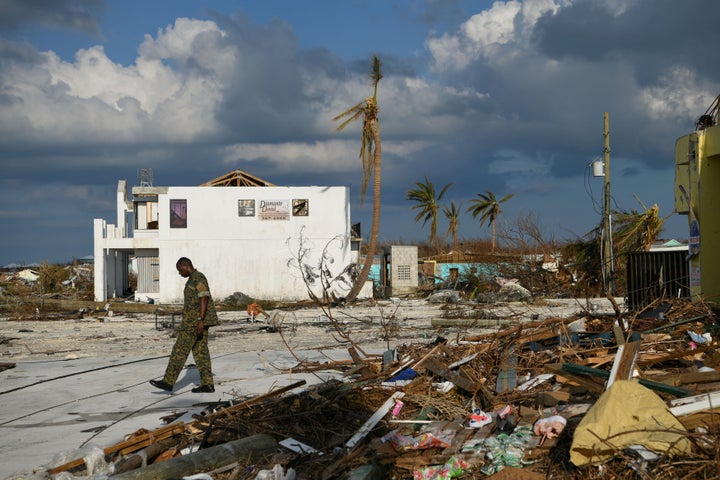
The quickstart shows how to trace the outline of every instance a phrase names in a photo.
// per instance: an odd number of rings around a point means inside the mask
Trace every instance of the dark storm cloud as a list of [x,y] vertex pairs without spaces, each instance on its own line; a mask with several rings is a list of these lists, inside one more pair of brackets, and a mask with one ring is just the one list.
[[[347,108],[372,91],[369,77],[371,54],[364,58],[349,60],[342,60],[328,49],[317,48],[309,50],[299,50],[294,30],[285,22],[274,20],[265,25],[258,25],[240,13],[229,16],[214,13],[214,19],[226,34],[218,43],[219,48],[225,47],[232,48],[239,59],[232,75],[237,80],[224,86],[222,104],[216,113],[216,118],[225,129],[226,138],[235,141],[269,142],[306,140],[310,136],[322,135],[312,118],[318,105],[328,104],[334,93],[306,84],[329,79],[333,82],[351,80],[354,74],[367,78],[367,89],[347,100]],[[416,67],[411,60],[377,52],[383,64],[383,73],[386,77],[391,75],[416,77]]]
[[556,59],[569,57],[591,61],[623,60],[635,66],[637,78],[641,85],[655,82],[668,68],[678,65],[685,65],[709,78],[716,78],[720,70],[720,64],[707,54],[707,47],[717,44],[717,20],[720,16],[720,2],[704,0],[641,0],[616,3],[624,9],[617,14],[609,3],[588,0],[581,0],[561,9],[554,15],[547,14],[538,21],[532,35],[541,53]]
[[26,43],[17,43],[0,39],[0,68],[4,68],[8,65],[15,63],[23,64],[38,63],[42,61],[42,58],[38,51],[31,45]]
[[93,35],[99,35],[100,29],[96,15],[104,9],[105,0],[3,0],[0,4],[0,29],[15,31],[27,25],[37,24],[48,27],[57,27],[81,31]]
[[[271,142],[280,139],[292,141],[307,133],[305,119],[302,69],[295,35],[289,24],[279,21],[272,21],[266,25],[253,24],[245,15],[236,14],[231,17],[215,14],[215,20],[227,35],[220,42],[234,49],[239,59],[235,64],[235,82],[224,86],[222,107],[216,112],[216,118],[226,128],[227,135],[237,141]],[[328,57],[317,55],[316,60],[327,61]]]

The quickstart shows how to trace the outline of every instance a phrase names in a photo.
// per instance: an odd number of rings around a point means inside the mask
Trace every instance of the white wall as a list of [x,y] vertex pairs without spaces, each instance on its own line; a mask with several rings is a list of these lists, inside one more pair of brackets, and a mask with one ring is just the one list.
[[[349,187],[317,187],[168,187],[168,192],[158,197],[159,225],[157,241],[160,259],[160,302],[165,303],[181,302],[184,279],[177,274],[175,263],[179,257],[185,256],[191,259],[197,269],[206,274],[214,297],[219,301],[236,292],[242,292],[256,299],[289,300],[308,299],[308,294],[300,272],[293,260],[298,254],[302,237],[303,248],[307,250],[306,262],[316,267],[326,245],[332,263],[327,262],[334,276],[351,262]],[[293,216],[291,212],[288,220],[260,220],[261,201],[286,201],[291,207],[293,198],[309,200],[309,216]],[[170,199],[187,199],[187,228],[170,228]],[[239,199],[255,201],[255,216],[249,217],[238,216],[238,203]]]

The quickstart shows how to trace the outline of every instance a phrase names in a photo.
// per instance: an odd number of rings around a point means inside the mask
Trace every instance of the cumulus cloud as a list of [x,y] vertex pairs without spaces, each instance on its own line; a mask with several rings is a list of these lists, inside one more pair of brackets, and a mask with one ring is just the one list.
[[[214,23],[179,19],[175,25],[160,32],[156,41],[147,38],[140,49],[141,53],[134,65],[124,66],[111,61],[99,45],[78,51],[74,62],[65,62],[52,52],[41,53],[43,60],[35,63],[16,63],[13,68],[0,71],[0,81],[11,108],[0,111],[0,123],[8,128],[2,132],[12,134],[9,138],[23,137],[34,140],[63,143],[71,138],[74,142],[103,142],[192,141],[215,130],[215,110],[222,97],[221,82],[230,80],[220,72],[187,68],[181,70],[170,65],[187,65],[193,57],[197,64],[216,61],[220,69],[224,69],[232,55],[213,48],[211,39],[219,40],[222,36]],[[193,49],[174,47],[181,44],[197,46]]]
[[513,0],[507,2],[495,1],[489,9],[474,15],[460,26],[457,32],[444,34],[440,37],[428,39],[427,45],[433,57],[435,69],[441,71],[446,69],[461,70],[480,60],[501,63],[508,57],[519,54],[518,50],[526,46],[537,20],[543,15],[557,11],[560,5],[552,0],[527,0],[523,2]]
[[[300,169],[317,172],[344,172],[356,170],[359,164],[359,140],[326,140],[308,143],[300,142],[289,142],[277,144],[260,144],[246,143],[229,146],[223,149],[224,163],[231,165],[236,165],[243,162],[256,162],[261,161],[272,165],[277,173],[290,172]],[[428,142],[419,141],[397,142],[390,141],[381,143],[385,155],[410,156],[424,148]]]
[[713,82],[699,79],[697,74],[689,68],[682,66],[669,68],[667,73],[662,75],[655,85],[641,89],[639,100],[655,118],[662,117],[675,117],[679,116],[688,117],[698,116],[698,105],[709,105],[715,96],[710,94],[717,85],[713,85]]

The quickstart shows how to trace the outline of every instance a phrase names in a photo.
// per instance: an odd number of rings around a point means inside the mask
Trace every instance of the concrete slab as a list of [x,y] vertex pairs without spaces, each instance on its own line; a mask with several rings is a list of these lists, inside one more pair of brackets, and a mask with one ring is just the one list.
[[[183,371],[172,393],[159,390],[148,384],[149,379],[162,377],[168,357],[125,358],[121,359],[90,358],[61,361],[37,361],[17,362],[16,367],[2,372],[0,423],[0,478],[13,479],[26,478],[43,477],[43,467],[49,468],[81,457],[95,447],[103,449],[125,440],[124,436],[140,429],[154,430],[164,425],[161,417],[186,411],[185,420],[192,421],[192,414],[201,412],[205,407],[202,403],[256,396],[301,380],[310,385],[339,376],[338,372],[329,370],[306,374],[287,374],[277,370],[296,365],[298,361],[288,352],[245,352],[221,354],[212,358],[216,385],[215,393],[192,394],[191,389],[199,384],[199,374],[193,366]],[[293,352],[301,358],[313,361],[347,360],[349,356],[345,350]]]

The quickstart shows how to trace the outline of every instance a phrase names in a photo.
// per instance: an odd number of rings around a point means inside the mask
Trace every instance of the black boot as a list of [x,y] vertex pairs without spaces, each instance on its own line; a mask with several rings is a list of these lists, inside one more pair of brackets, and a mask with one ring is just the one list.
[[155,387],[166,391],[172,391],[174,387],[163,380],[150,380],[149,383]]
[[214,385],[210,384],[208,385],[202,385],[198,387],[192,389],[193,394],[194,393],[211,393],[215,391]]

